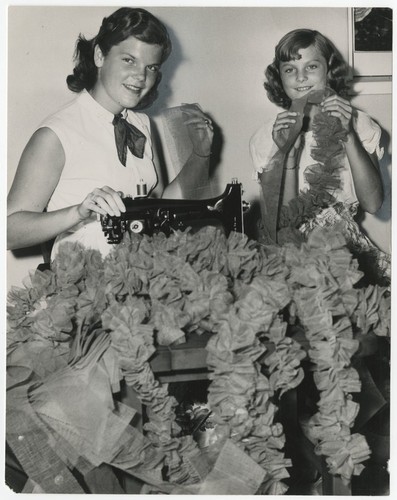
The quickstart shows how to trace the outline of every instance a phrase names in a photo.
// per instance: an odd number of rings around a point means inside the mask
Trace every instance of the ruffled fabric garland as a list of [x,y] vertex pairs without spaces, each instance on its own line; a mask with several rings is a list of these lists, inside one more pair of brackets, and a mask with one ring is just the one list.
[[349,249],[358,261],[361,269],[364,271],[366,283],[390,285],[391,277],[391,263],[390,256],[378,249],[363,232],[355,220],[358,208],[358,204],[347,205],[336,201],[332,198],[326,203],[329,193],[340,186],[340,180],[338,174],[340,161],[345,155],[343,145],[346,135],[341,128],[339,120],[322,113],[318,113],[313,120],[313,132],[317,145],[311,152],[313,159],[319,162],[318,165],[310,166],[305,174],[313,193],[319,192],[324,201],[324,208],[313,217],[308,217],[300,227],[300,231],[304,236],[316,226],[334,227],[344,235]]
[[[357,264],[345,247],[345,240],[339,233],[329,232],[327,241],[318,237],[319,232],[310,234],[308,244],[303,244],[297,254],[287,253],[286,262],[295,272],[289,281],[293,288],[293,300],[297,307],[297,313],[310,345],[309,353],[310,359],[314,364],[314,381],[320,393],[320,398],[317,404],[319,411],[308,421],[308,435],[316,445],[316,454],[325,455],[330,473],[341,477],[344,482],[348,483],[353,475],[359,475],[363,468],[362,462],[368,459],[371,453],[364,436],[350,433],[359,410],[359,405],[352,400],[351,393],[360,392],[361,385],[358,373],[351,365],[351,360],[360,345],[354,335],[360,327],[362,334],[368,334],[369,326],[357,318],[361,315],[359,309],[364,308],[373,328],[374,333],[381,336],[388,335],[390,326],[390,315],[383,317],[380,310],[373,316],[368,302],[362,289],[352,288],[360,279],[362,274],[357,268]],[[370,287],[367,294],[371,296],[375,289],[377,294],[380,289]],[[390,304],[389,297],[384,297],[383,307]],[[305,266],[298,272],[303,260]],[[381,293],[387,293],[384,288]]]
[[302,242],[304,238],[300,233],[299,228],[307,221],[314,218],[325,208],[335,205],[336,200],[332,193],[341,187],[341,180],[339,174],[345,154],[343,144],[346,139],[347,133],[342,127],[339,119],[318,110],[312,121],[313,136],[316,144],[311,151],[312,159],[318,162],[306,168],[304,175],[310,187],[302,192],[289,203],[288,207],[282,207],[280,215],[278,240],[281,244],[290,238],[289,232],[294,233],[293,238],[299,238]]
[[[298,110],[303,115],[306,111],[307,104],[313,106],[315,111],[311,124],[314,142],[311,152],[311,156],[315,163],[306,168],[304,175],[309,187],[302,191],[285,206],[279,206],[281,187],[281,177],[285,160],[285,150],[279,150],[270,161],[265,173],[259,174],[262,188],[262,219],[259,229],[258,240],[266,244],[270,244],[269,235],[273,241],[281,245],[287,242],[294,242],[298,244],[307,239],[308,233],[316,227],[333,227],[344,234],[349,248],[365,272],[365,283],[389,285],[391,278],[391,263],[390,256],[379,250],[360,229],[354,218],[357,214],[358,203],[348,205],[337,201],[334,195],[341,187],[340,175],[345,156],[344,143],[347,137],[347,131],[343,129],[339,119],[322,112],[318,106],[324,96],[335,94],[332,89],[326,88],[324,92],[314,91],[301,98],[294,101],[291,110]],[[287,146],[294,142],[302,126],[302,118],[292,130],[286,128],[284,140]]]
[[[368,456],[368,449],[360,436],[348,433],[358,409],[348,394],[360,389],[359,381],[349,362],[357,347],[353,332],[389,335],[390,300],[385,289],[375,286],[358,289],[353,287],[360,275],[342,236],[326,230],[315,231],[299,250],[293,245],[264,247],[235,232],[227,238],[214,228],[207,227],[194,234],[177,232],[168,238],[163,235],[127,237],[104,261],[98,253],[75,244],[64,244],[50,271],[33,273],[25,288],[12,289],[9,296],[7,350],[8,416],[34,414],[35,423],[48,437],[48,446],[66,466],[72,466],[84,473],[103,462],[127,471],[168,494],[178,485],[185,487],[197,485],[195,492],[209,494],[214,472],[226,450],[241,450],[252,464],[248,469],[254,470],[257,463],[255,492],[246,485],[242,493],[283,494],[287,488],[283,481],[291,464],[282,451],[285,441],[283,428],[277,421],[277,399],[280,394],[299,385],[303,377],[300,361],[306,356],[299,344],[288,335],[288,322],[302,321],[311,345],[310,355],[317,365],[316,377],[321,395],[319,413],[312,418],[312,428],[318,440],[318,451],[327,456],[331,472],[347,479],[360,472],[361,464]],[[149,364],[157,342],[166,345],[183,341],[191,331],[213,333],[207,347],[211,383],[207,399],[215,422],[215,441],[203,454],[191,436],[182,436],[175,418],[176,401],[154,377]],[[122,378],[136,390],[148,413],[144,436],[128,424],[132,417],[131,410],[113,400],[111,392],[117,392]],[[55,491],[37,474],[31,478],[47,492]],[[7,432],[8,441],[17,443],[12,426]]]
[[[366,298],[379,293],[376,285],[382,285],[383,303],[390,307],[390,257],[378,249],[363,233],[354,219],[357,212],[357,205],[347,205],[336,201],[334,194],[341,186],[340,172],[345,155],[343,143],[346,139],[346,132],[342,127],[339,119],[328,115],[318,109],[312,120],[312,129],[315,146],[311,149],[311,156],[316,163],[307,167],[304,174],[310,188],[302,192],[286,206],[281,207],[277,224],[277,242],[281,245],[291,242],[301,246],[300,252],[305,252],[305,242],[313,241],[313,233],[320,228],[328,228],[334,245],[332,256],[336,255],[340,245],[337,241],[343,234],[343,242],[356,260],[361,271],[351,272],[336,279],[324,296],[322,288],[323,283],[313,284],[294,295],[294,302],[297,306],[299,319],[303,326],[310,344],[309,356],[314,365],[314,380],[320,394],[319,411],[305,425],[307,435],[316,445],[316,452],[325,456],[331,473],[340,476],[347,483],[353,474],[359,474],[362,469],[361,463],[369,457],[370,451],[364,437],[357,434],[351,437],[350,432],[359,409],[358,404],[354,403],[350,394],[362,390],[358,372],[350,366],[352,357],[358,348],[358,343],[355,339],[356,326],[367,334],[366,320],[351,317],[353,304],[349,302],[353,297],[338,289],[341,280],[349,279],[360,292],[366,313],[371,318],[370,306]],[[390,312],[385,311],[384,321],[378,314],[371,325],[377,335],[386,336],[390,325]],[[267,243],[269,232],[265,218],[262,222],[264,228],[258,239]],[[318,245],[319,255],[329,250],[329,245]],[[262,190],[273,189],[264,185],[262,180]],[[354,307],[360,308],[353,298]],[[295,256],[290,265],[294,265]],[[308,262],[309,269],[313,266]]]

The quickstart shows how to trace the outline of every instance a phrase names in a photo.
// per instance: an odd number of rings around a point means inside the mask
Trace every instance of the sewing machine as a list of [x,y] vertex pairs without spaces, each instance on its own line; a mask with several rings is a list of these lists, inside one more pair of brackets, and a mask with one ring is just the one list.
[[160,232],[168,234],[173,230],[183,230],[189,227],[198,227],[209,224],[222,226],[227,234],[233,231],[244,233],[244,227],[243,215],[249,208],[249,203],[242,201],[242,186],[237,179],[232,179],[231,183],[227,184],[225,191],[220,195],[214,198],[199,200],[157,199],[143,197],[139,198],[122,198],[127,210],[119,216],[112,216],[106,215],[100,217],[102,229],[109,243],[120,243],[125,232],[151,235]]

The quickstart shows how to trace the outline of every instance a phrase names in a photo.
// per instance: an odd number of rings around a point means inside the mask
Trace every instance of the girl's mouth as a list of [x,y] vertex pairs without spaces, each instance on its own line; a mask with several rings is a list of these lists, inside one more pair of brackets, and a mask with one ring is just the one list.
[[311,90],[312,87],[310,86],[307,86],[303,87],[299,87],[295,89],[298,92],[303,92]]
[[124,86],[128,91],[136,93],[141,93],[143,89],[142,88],[135,85],[129,84],[124,84]]

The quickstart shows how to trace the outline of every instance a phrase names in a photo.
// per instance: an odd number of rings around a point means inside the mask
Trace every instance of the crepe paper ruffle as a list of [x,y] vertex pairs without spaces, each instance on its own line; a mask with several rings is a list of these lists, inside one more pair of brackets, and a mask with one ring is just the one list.
[[369,459],[371,453],[364,437],[358,434],[353,434],[347,439],[340,441],[331,441],[322,443],[316,446],[316,452],[319,454],[323,454],[327,456],[326,462],[331,473],[340,475],[342,479],[346,482],[350,480],[352,475],[359,475],[363,468],[362,463]]
[[[298,343],[289,337],[279,341],[277,335],[274,352],[264,359],[264,363],[268,366],[270,375],[269,382],[273,392],[280,390],[280,397],[287,391],[296,387],[300,384],[304,377],[304,372],[300,365],[302,360],[306,357],[306,353]],[[274,336],[269,337],[273,340]]]
[[[288,241],[294,242],[298,239],[297,231],[302,224],[315,217],[322,209],[335,203],[336,199],[331,194],[340,187],[341,182],[339,174],[344,153],[342,143],[345,139],[347,133],[342,127],[339,119],[321,112],[317,107],[313,107],[317,111],[312,121],[313,137],[316,144],[312,149],[311,154],[314,160],[318,163],[308,167],[304,174],[309,185],[309,189],[302,192],[286,206],[282,207],[281,211],[277,210],[281,215],[278,222],[279,238],[284,243]],[[275,163],[283,162],[282,156],[274,158]],[[269,224],[266,220],[265,213],[264,217],[264,224]],[[275,182],[275,188],[279,185]]]
[[350,427],[353,427],[354,423],[359,411],[360,407],[360,405],[348,398],[345,405],[341,410],[339,415],[339,419],[342,424],[342,425],[346,425]]
[[331,368],[327,370],[317,371],[314,374],[314,380],[319,390],[324,391],[329,391],[332,386],[339,386],[345,393],[356,392],[360,392],[361,384],[357,370],[351,367],[345,368],[341,368],[337,369]]
[[391,262],[390,255],[384,253],[377,248],[360,229],[357,223],[354,219],[357,209],[357,203],[351,205],[347,205],[339,202],[325,208],[313,218],[305,222],[300,229],[306,236],[319,227],[332,227],[338,232],[346,238],[347,246],[351,253],[360,263],[361,270],[348,277],[353,281],[359,279],[365,274],[369,276],[371,280],[381,284],[390,284],[391,274]]
[[[56,276],[57,281],[61,287],[70,284],[75,284],[83,279],[88,267],[86,265],[92,253],[87,253],[83,250],[82,246],[76,243],[67,242],[60,251],[59,258],[55,260],[52,269]],[[96,256],[99,252],[93,251]]]
[[381,287],[369,285],[366,289],[360,289],[358,297],[359,297],[358,303],[353,315],[356,321],[357,325],[361,330],[364,335],[371,330],[377,335],[382,336],[390,336],[390,322],[391,318],[390,311],[391,297],[389,292],[385,287]]
[[[23,289],[13,289],[9,296],[8,371],[12,390],[16,392],[18,382],[24,384],[31,369],[38,381],[52,374],[61,374],[68,359],[73,370],[80,366],[83,373],[95,360],[95,334],[86,326],[101,321],[105,334],[101,361],[98,367],[110,393],[118,389],[120,376],[135,389],[147,409],[148,421],[145,427],[147,445],[142,450],[158,479],[161,466],[166,464],[169,471],[168,481],[185,483],[203,480],[208,471],[195,442],[180,435],[180,428],[175,420],[176,400],[169,395],[167,385],[156,380],[148,362],[154,351],[156,341],[170,342],[162,337],[167,328],[175,329],[176,337],[208,329],[213,333],[207,346],[211,382],[208,399],[215,427],[211,450],[215,457],[223,440],[230,438],[266,471],[266,478],[259,491],[285,491],[284,479],[291,464],[284,454],[285,437],[282,426],[276,422],[278,408],[271,400],[300,383],[303,373],[300,363],[305,354],[297,343],[289,337],[288,325],[298,321],[303,325],[310,347],[309,355],[314,365],[314,379],[320,392],[318,411],[309,422],[316,442],[325,443],[337,439],[350,443],[350,432],[359,407],[352,401],[350,393],[361,390],[358,375],[351,367],[351,358],[358,347],[353,335],[357,329],[387,334],[391,295],[379,286],[371,288],[353,288],[361,276],[341,234],[329,228],[315,230],[302,245],[262,246],[234,233],[228,239],[218,230],[209,227],[194,233],[177,231],[168,238],[161,234],[153,236],[130,235],[105,259],[76,245],[62,248],[53,271],[33,274]],[[102,437],[96,441],[108,454],[116,450],[121,467],[140,462],[133,452],[116,443],[106,442],[106,426],[102,426]],[[78,452],[59,433],[57,442],[71,460],[77,460]],[[359,460],[366,454],[365,449],[351,454]],[[352,469],[356,474],[363,467],[357,462]],[[76,271],[67,276],[67,268],[76,265]],[[330,454],[333,450],[324,444],[322,451]],[[101,447],[91,458],[99,459]],[[68,349],[72,336],[78,340]],[[334,467],[333,472],[340,475],[340,468]],[[149,469],[140,473],[150,475]],[[30,355],[29,363],[23,362]]]
[[[354,338],[355,312],[360,306],[360,289],[352,289],[362,276],[357,270],[357,264],[343,247],[344,238],[331,239],[326,243],[334,250],[322,255],[316,254],[316,248],[325,248],[324,236],[328,234],[318,230],[310,234],[307,244],[302,245],[298,254],[286,253],[286,258],[297,267],[305,270],[307,262],[321,269],[321,279],[305,282],[299,273],[291,275],[295,288],[293,300],[297,308],[296,313],[305,327],[306,336],[310,344],[309,357],[315,363],[314,381],[320,393],[318,404],[319,412],[309,419],[305,427],[308,436],[314,443],[318,443],[317,453],[325,455],[328,464],[332,464],[331,473],[339,475],[346,481],[350,479],[351,475],[362,470],[362,466],[349,466],[349,454],[345,453],[347,459],[336,465],[334,452],[327,444],[337,436],[344,442],[351,439],[350,430],[358,413],[359,406],[351,401],[350,392],[360,392],[361,386],[358,374],[351,366],[351,359],[358,348],[358,342]],[[310,246],[315,249],[314,253],[308,251]],[[367,456],[364,450],[363,457]],[[367,317],[364,312],[363,318]]]
[[320,340],[321,341],[314,340],[311,344],[311,349],[309,350],[309,354],[312,360],[315,361],[320,371],[330,368],[334,369],[335,371],[339,371],[350,364],[351,358],[358,348],[359,344],[357,340],[340,338],[333,337],[335,339],[328,339],[324,341]]
[[[251,360],[251,364],[244,363],[240,372],[241,381],[236,383],[233,379],[235,371],[229,370],[231,374],[225,379],[217,373],[216,363],[213,368],[215,370],[209,390],[208,401],[214,416],[215,430],[219,427],[222,421],[227,422],[227,426],[222,425],[229,437],[244,444],[251,457],[258,462],[260,455],[247,445],[251,435],[258,434],[262,436],[261,449],[266,446],[262,438],[267,437],[266,442],[275,447],[283,448],[284,440],[280,435],[280,429],[277,428],[278,432],[277,439],[273,436],[270,429],[275,415],[274,406],[268,404],[268,396],[263,401],[263,411],[268,413],[266,417],[264,413],[258,416],[259,405],[255,404],[261,400],[255,398],[255,379],[260,380],[264,378],[254,366]],[[233,315],[229,315],[226,322],[224,318],[216,336],[210,339],[207,348],[210,354],[207,361],[212,369],[211,363],[219,357],[226,363],[234,362],[232,358],[223,356],[224,348],[218,339],[227,340],[230,349],[234,350],[237,346],[232,342],[235,336],[240,329],[240,323]],[[256,335],[257,325],[256,329],[252,330],[252,334],[247,336],[247,330],[241,332],[245,337],[243,353],[249,356],[253,349],[247,349],[250,343],[255,345],[258,341]],[[219,391],[217,387],[222,385],[222,380],[234,388]],[[261,383],[258,387],[267,389],[270,385]],[[238,369],[239,365],[235,360],[233,368]],[[223,391],[230,395],[224,399]],[[246,378],[246,386],[241,384]],[[235,391],[236,386],[242,389]],[[269,471],[267,465],[264,470]],[[241,298],[236,307],[241,303]],[[241,353],[241,348],[236,351]],[[252,357],[253,362],[257,358]],[[245,292],[244,297],[248,296]]]
[[[328,418],[318,413],[306,422],[304,429],[306,435],[311,442],[315,444],[320,441],[334,438],[335,436],[339,436],[343,434],[343,427],[337,420],[335,415],[332,419],[330,415]],[[349,433],[348,427],[344,432]]]

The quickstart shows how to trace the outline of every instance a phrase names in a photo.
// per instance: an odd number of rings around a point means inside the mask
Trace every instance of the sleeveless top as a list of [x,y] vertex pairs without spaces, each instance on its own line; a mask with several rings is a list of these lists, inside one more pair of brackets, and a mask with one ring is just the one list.
[[[122,192],[124,196],[137,196],[137,184],[146,183],[148,194],[158,182],[154,163],[149,119],[146,114],[125,110],[122,116],[144,133],[147,139],[143,158],[139,159],[127,151],[126,167],[119,160],[115,143],[113,121],[114,115],[105,109],[84,89],[77,98],[43,121],[38,128],[48,127],[56,134],[62,145],[65,155],[65,164],[58,183],[48,203],[47,210],[52,211],[79,204],[94,188],[101,188],[105,185]],[[58,245],[65,241],[79,241],[87,247],[100,250],[103,255],[107,254],[113,245],[108,244],[96,215],[63,232],[56,238],[52,252],[52,258],[57,252]]]
[[[259,128],[250,140],[250,153],[254,168],[254,179],[258,179],[258,173],[265,171],[270,160],[278,150],[272,139],[272,129],[274,122],[274,118],[271,122],[267,122]],[[381,134],[381,130],[378,124],[368,115],[360,110],[356,110],[357,114],[353,118],[353,126],[365,150],[370,154],[376,152],[379,160],[383,157],[383,151],[379,145]],[[338,201],[346,203],[356,203],[357,201],[350,165],[347,156],[345,155],[344,165],[340,172],[341,184],[341,188],[332,193]],[[311,131],[304,133],[304,146],[302,151],[298,168],[298,190],[306,190],[309,186],[304,176],[305,169],[310,165],[316,162],[311,158],[310,151],[314,144],[313,133]]]

